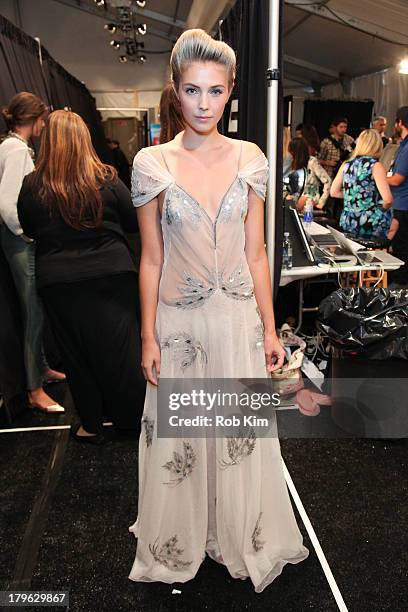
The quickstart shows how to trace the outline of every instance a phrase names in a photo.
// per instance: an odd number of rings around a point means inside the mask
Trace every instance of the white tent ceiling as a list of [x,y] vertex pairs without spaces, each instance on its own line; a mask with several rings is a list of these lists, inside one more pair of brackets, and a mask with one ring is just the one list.
[[139,8],[134,1],[131,8],[141,23],[147,23],[147,34],[139,39],[145,44],[148,60],[145,64],[129,62],[122,64],[117,60],[124,51],[114,49],[109,45],[109,41],[116,38],[103,28],[106,23],[118,21],[115,6],[129,4],[128,0],[106,0],[104,6],[98,7],[94,0],[0,0],[0,13],[33,37],[39,37],[42,43],[56,60],[81,81],[92,91],[116,91],[124,89],[148,91],[161,89],[167,77],[167,71],[170,49],[180,33],[187,27],[199,27],[212,28],[225,7],[231,4],[229,0],[146,0],[145,8]]
[[[219,18],[233,5],[235,0],[146,0],[145,8],[134,7],[141,21],[147,24],[147,35],[142,38],[147,51],[157,51],[161,53],[148,54],[147,64],[132,63],[120,64],[117,60],[122,51],[113,49],[108,43],[112,37],[104,28],[104,24],[113,20],[115,0],[106,0],[105,7],[100,7],[92,0],[0,0],[0,12],[32,36],[38,37],[57,61],[94,91],[118,91],[122,90],[159,91],[167,78],[168,54],[173,42],[185,27],[212,28]],[[408,0],[294,0],[285,0],[284,29],[284,74],[286,90],[314,87],[317,92],[320,86],[395,65],[408,50]]]
[[314,84],[318,86],[337,81],[341,78],[348,78],[373,72],[396,65],[402,57],[407,55],[408,45],[408,0],[322,0],[314,2],[310,0],[285,0],[284,47],[285,60],[284,65],[285,84],[287,88]]

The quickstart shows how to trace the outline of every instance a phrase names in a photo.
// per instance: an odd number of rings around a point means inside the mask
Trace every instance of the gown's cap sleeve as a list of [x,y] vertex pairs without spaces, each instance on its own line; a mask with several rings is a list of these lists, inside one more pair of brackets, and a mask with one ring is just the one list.
[[239,176],[246,181],[251,188],[255,191],[258,196],[265,200],[268,175],[268,161],[264,154],[261,151],[259,154],[243,166],[239,172]]
[[172,183],[172,178],[168,171],[163,167],[149,151],[145,148],[139,151],[136,155],[133,162],[131,187],[132,200],[135,208],[146,204],[155,198]]

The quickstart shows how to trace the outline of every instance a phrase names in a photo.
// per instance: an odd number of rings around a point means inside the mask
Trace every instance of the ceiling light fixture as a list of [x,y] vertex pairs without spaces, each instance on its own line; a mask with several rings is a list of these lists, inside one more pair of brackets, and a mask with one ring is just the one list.
[[144,63],[148,60],[147,59],[146,55],[142,54],[141,54],[139,55],[138,56],[138,60],[141,62],[139,63]]
[[399,65],[399,73],[402,74],[408,74],[408,57],[406,57],[402,59]]
[[141,8],[144,8],[146,4],[146,0],[136,0],[136,4]]
[[121,45],[121,43],[120,42],[115,40],[111,40],[110,43],[110,45],[116,49],[119,49]]
[[117,29],[115,24],[111,23],[109,23],[104,25],[104,29],[109,31],[110,33],[114,33],[116,30]]
[[127,59],[126,55],[121,55],[119,58],[119,62],[124,63],[128,62],[127,61]]
[[97,6],[103,6],[105,4],[105,0],[94,0]]
[[140,35],[144,36],[147,32],[147,25],[145,24],[138,24],[137,27],[137,31]]

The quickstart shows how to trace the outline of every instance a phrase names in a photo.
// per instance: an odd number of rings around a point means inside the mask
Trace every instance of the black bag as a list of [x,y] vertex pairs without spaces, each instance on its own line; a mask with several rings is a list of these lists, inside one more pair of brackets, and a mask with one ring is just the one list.
[[328,335],[332,345],[349,355],[363,356],[367,358],[383,360],[395,357],[408,360],[408,290],[395,290],[371,288],[340,289],[332,293],[322,301],[319,307],[319,312],[317,324],[319,329]]

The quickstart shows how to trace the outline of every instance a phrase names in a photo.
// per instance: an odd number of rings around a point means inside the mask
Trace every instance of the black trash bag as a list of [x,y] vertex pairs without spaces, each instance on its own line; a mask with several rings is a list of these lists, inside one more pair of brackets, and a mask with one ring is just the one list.
[[393,357],[408,359],[408,290],[395,290],[371,288],[351,288],[337,290],[324,299],[320,304],[317,324],[319,329],[328,335],[332,345],[341,350],[344,354],[362,356],[367,358],[384,360]]

